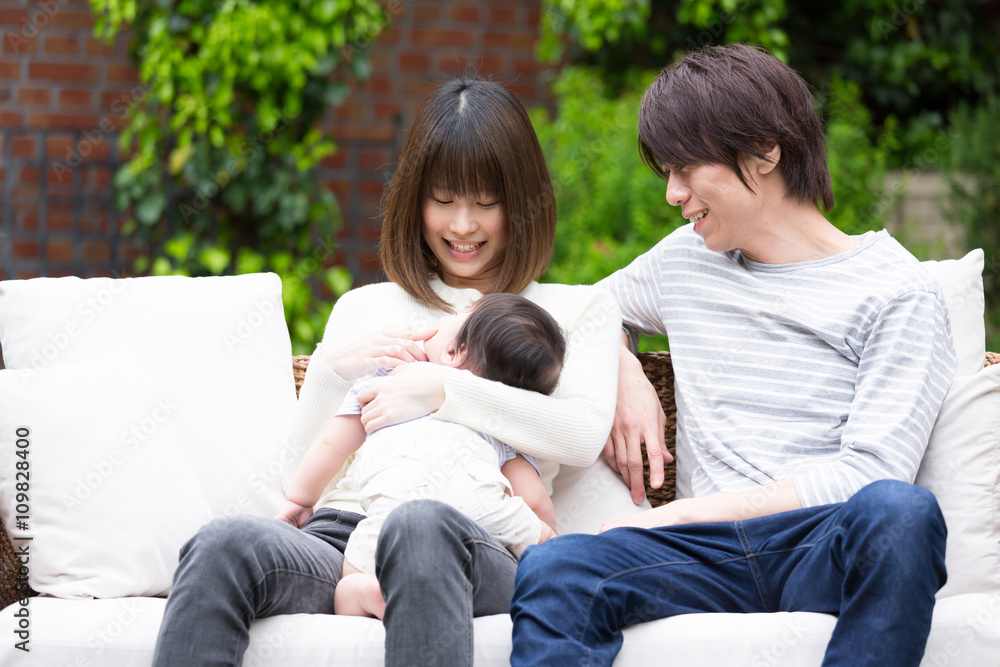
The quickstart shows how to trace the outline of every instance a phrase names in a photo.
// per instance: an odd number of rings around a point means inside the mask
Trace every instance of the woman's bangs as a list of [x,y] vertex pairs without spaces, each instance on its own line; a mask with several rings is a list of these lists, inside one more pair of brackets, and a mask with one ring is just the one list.
[[475,197],[486,195],[500,199],[504,197],[503,170],[500,160],[490,146],[490,142],[476,132],[459,124],[447,129],[432,145],[424,169],[422,181],[425,196],[430,196],[434,191],[462,197]]

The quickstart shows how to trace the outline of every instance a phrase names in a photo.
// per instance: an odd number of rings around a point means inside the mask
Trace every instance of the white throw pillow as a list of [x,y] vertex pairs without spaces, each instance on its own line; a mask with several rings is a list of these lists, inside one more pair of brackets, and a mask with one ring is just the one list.
[[929,441],[928,447],[915,482],[935,494],[949,527],[946,557],[948,581],[938,594],[938,598],[1000,588],[1000,364],[981,369],[976,375],[957,377],[945,400]]
[[983,368],[985,356],[984,292],[982,278],[984,263],[984,253],[982,249],[974,249],[961,259],[921,262],[941,286],[950,318],[953,339],[958,360],[956,376],[973,375]]
[[54,366],[41,370],[0,370],[0,499],[0,513],[16,548],[27,548],[30,586],[40,592],[68,598],[163,594],[169,587],[180,546],[213,515],[184,449],[176,443],[175,397],[159,388],[129,354],[74,364]]
[[[183,482],[198,484],[213,517],[241,512],[273,517],[284,498],[280,478],[284,462],[283,447],[289,433],[296,404],[291,362],[291,347],[281,303],[281,281],[274,273],[211,278],[161,277],[110,279],[47,278],[0,282],[0,343],[7,369],[27,369],[42,374],[59,366],[93,360],[109,355],[134,354],[158,396],[171,396],[175,407],[169,419],[174,443],[192,464],[193,479]],[[123,416],[111,432],[133,427]],[[75,388],[82,393],[94,391],[82,380]],[[154,523],[166,517],[155,513],[148,518]],[[153,467],[148,468],[147,477],[161,474]],[[174,510],[168,506],[161,506],[163,515]]]

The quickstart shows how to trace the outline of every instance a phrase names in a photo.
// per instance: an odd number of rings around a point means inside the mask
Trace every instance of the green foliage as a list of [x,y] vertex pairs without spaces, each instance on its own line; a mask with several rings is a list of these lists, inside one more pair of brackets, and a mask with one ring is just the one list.
[[861,101],[861,91],[855,83],[834,78],[824,105],[828,118],[826,130],[828,141],[828,161],[836,202],[834,208],[826,214],[828,219],[840,229],[852,235],[883,228],[887,211],[894,202],[892,197],[885,187],[889,155],[894,146],[893,123],[887,124],[886,131],[874,142],[869,138],[873,132],[870,114]]
[[552,87],[558,99],[557,115],[553,118],[543,109],[532,109],[531,116],[553,178],[559,220],[554,253],[544,280],[565,283],[593,283],[627,264],[639,254],[647,250],[665,235],[685,222],[678,211],[664,202],[665,183],[640,162],[637,144],[636,118],[641,94],[652,77],[647,74],[619,96],[607,98],[597,72],[584,68],[566,68]]
[[[542,281],[572,284],[592,284],[627,264],[685,222],[678,210],[665,202],[665,183],[640,162],[636,120],[640,98],[654,74],[636,75],[626,90],[616,97],[609,97],[596,71],[577,67],[564,69],[552,88],[559,101],[554,119],[543,109],[533,109],[530,113],[551,173],[557,201],[558,225],[553,258]],[[651,337],[641,340],[640,350],[667,350],[666,337]]]
[[905,118],[943,112],[958,98],[972,98],[988,94],[1000,84],[1000,71],[996,69],[997,56],[996,35],[991,33],[989,20],[983,20],[983,11],[989,3],[984,0],[944,0],[930,4],[924,0],[852,0],[843,4],[843,11],[836,21],[846,26],[853,24],[855,28],[849,31],[837,70],[863,87],[872,105],[882,117],[892,114]]
[[862,101],[871,114],[871,138],[889,125],[894,138],[888,165],[901,168],[935,143],[951,110],[963,101],[974,104],[990,94],[1000,92],[1000,39],[1000,13],[994,0],[849,0],[842,2],[807,0],[630,0],[628,13],[619,11],[622,0],[590,0],[580,3],[563,0],[545,0],[539,56],[545,61],[563,57],[570,62],[600,67],[602,79],[619,89],[630,71],[658,69],[678,59],[684,52],[708,45],[741,42],[762,46],[798,70],[815,89],[825,90],[836,77],[857,83],[863,92]]
[[[299,261],[316,263],[314,240],[331,238],[340,219],[335,199],[315,178],[314,166],[336,150],[334,143],[320,132],[319,125],[328,106],[340,103],[348,93],[348,77],[364,78],[371,69],[363,50],[389,21],[376,0],[90,0],[97,18],[96,32],[111,41],[121,29],[132,29],[131,53],[143,84],[134,91],[120,145],[130,158],[114,177],[118,207],[131,212],[124,230],[166,252],[154,262],[144,259],[143,268],[158,273],[179,272],[192,275],[211,275],[244,270],[248,265],[294,277]],[[293,339],[299,347],[312,347],[318,328],[295,314],[298,309],[320,311],[301,291],[286,299]],[[300,289],[294,282],[283,285],[286,292]]]
[[557,62],[562,56],[567,41],[578,44],[585,50],[596,51],[607,42],[615,43],[645,38],[650,8],[649,0],[544,0],[540,27],[541,37],[538,47],[539,58],[544,62]]
[[986,260],[983,277],[989,338],[986,349],[1000,350],[1000,96],[992,96],[977,107],[961,106],[951,117],[952,137],[951,150],[946,167],[950,190],[949,202],[953,215],[962,221],[966,229],[969,248],[983,248]]
[[779,24],[788,13],[784,0],[544,0],[538,56],[544,62],[556,62],[564,58],[577,63],[600,66],[604,78],[618,88],[623,82],[616,77],[621,70],[651,68],[664,63],[671,51],[696,48],[710,43],[746,41],[765,47],[784,60],[789,42],[788,35]]
[[694,46],[702,46],[724,39],[724,43],[750,43],[764,47],[781,60],[786,61],[789,37],[780,25],[788,13],[785,0],[680,0],[677,12],[678,23],[691,26],[699,31]]

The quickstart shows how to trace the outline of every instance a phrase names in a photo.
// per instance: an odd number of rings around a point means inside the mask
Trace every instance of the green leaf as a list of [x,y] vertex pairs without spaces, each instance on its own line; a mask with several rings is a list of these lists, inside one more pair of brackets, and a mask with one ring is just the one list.
[[139,222],[147,225],[151,225],[159,221],[164,209],[167,199],[165,192],[162,190],[154,190],[147,193],[138,203],[136,207],[136,216]]
[[168,170],[171,175],[177,175],[194,153],[194,145],[188,144],[177,148],[171,151],[168,162],[169,165]]
[[199,262],[210,270],[213,275],[221,275],[225,273],[230,264],[230,260],[231,256],[228,250],[217,246],[210,246],[203,249],[199,254]]
[[338,298],[351,289],[353,284],[353,278],[346,267],[338,266],[327,270],[325,274],[326,283],[329,288]]

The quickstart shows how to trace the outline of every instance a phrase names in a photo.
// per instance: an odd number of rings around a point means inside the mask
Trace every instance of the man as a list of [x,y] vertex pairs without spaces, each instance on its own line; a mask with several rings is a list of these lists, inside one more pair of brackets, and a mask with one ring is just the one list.
[[[935,592],[944,584],[945,525],[933,495],[911,484],[956,365],[943,295],[918,261],[884,231],[849,237],[822,215],[833,205],[823,132],[807,85],[794,71],[761,50],[734,44],[693,53],[662,71],[644,96],[639,114],[640,149],[645,163],[667,179],[666,199],[691,221],[601,284],[617,296],[629,331],[668,334],[676,379],[680,458],[678,488],[689,496],[655,509],[606,523],[601,535],[567,535],[528,549],[520,563],[511,611],[514,622],[513,665],[610,665],[621,646],[623,626],[689,612],[817,611],[839,615],[823,665],[919,665],[930,627]],[[641,473],[627,465],[641,460],[641,440],[655,469],[661,460],[662,428],[657,400],[628,348],[622,349],[618,413],[606,453],[641,494]]]

